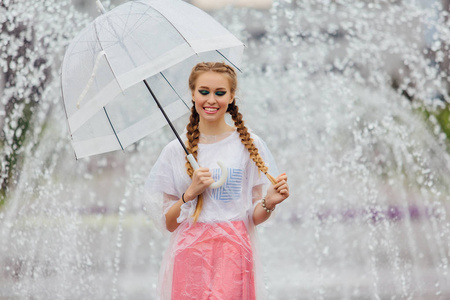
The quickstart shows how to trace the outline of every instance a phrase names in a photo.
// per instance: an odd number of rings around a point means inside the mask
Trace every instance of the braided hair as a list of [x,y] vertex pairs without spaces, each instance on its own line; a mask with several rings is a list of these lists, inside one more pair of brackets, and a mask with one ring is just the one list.
[[[237,105],[235,99],[233,99],[232,103],[229,104],[227,110],[230,114],[233,120],[239,134],[242,143],[248,151],[251,159],[254,161],[259,170],[264,173],[274,185],[276,182],[275,178],[268,173],[268,169],[258,151],[257,147],[255,146],[248,130],[244,123],[242,114],[240,113]],[[237,88],[237,76],[235,70],[230,66],[221,62],[203,62],[198,64],[193,68],[189,78],[189,87],[192,92],[195,90],[195,85],[198,78],[203,73],[211,71],[219,73],[225,76],[229,79],[231,95],[234,95]],[[189,122],[186,127],[187,131],[187,148],[192,155],[197,159],[199,138],[200,134],[199,127],[199,115],[195,108],[194,104],[191,109],[191,114]],[[197,205],[193,216],[194,218],[194,222],[196,222],[200,214],[203,204],[203,196],[202,194],[198,196]],[[192,178],[194,170],[186,157],[186,162],[187,174]]]

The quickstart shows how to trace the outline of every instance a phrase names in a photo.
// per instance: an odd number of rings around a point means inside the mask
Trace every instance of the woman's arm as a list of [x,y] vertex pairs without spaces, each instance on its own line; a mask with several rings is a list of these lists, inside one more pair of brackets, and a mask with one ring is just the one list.
[[[266,208],[270,210],[274,209],[276,205],[280,203],[289,197],[289,187],[287,183],[287,175],[284,173],[277,177],[277,184],[269,187],[265,198],[265,202]],[[261,202],[256,205],[253,214],[253,221],[255,225],[261,224],[269,218],[272,212],[267,212],[262,206]],[[258,190],[253,189],[253,198],[260,199],[262,198],[262,190],[260,185]]]
[[[200,168],[195,170],[193,175],[191,184],[188,188],[184,194],[184,200],[186,203],[195,199],[199,195],[203,193],[214,181],[212,178],[208,168]],[[165,216],[166,220],[166,227],[171,233],[181,224],[176,221],[181,211],[181,207],[184,203],[181,197],[176,203],[172,205],[168,211]]]
[[182,199],[180,197],[177,202],[173,204],[165,215],[166,223],[166,227],[168,231],[173,232],[179,225],[179,223],[177,223],[177,218],[179,217],[181,210],[181,206],[183,203]]
[[[264,222],[265,221],[269,218],[271,214],[264,211],[263,210],[261,203],[259,203],[255,206],[253,214],[253,221],[255,225],[257,225]],[[258,185],[253,188],[252,193],[253,203],[262,199],[262,185]]]

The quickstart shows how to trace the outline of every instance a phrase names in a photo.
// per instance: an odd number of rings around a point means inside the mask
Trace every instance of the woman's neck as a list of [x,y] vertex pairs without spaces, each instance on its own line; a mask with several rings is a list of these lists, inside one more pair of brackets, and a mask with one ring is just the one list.
[[233,127],[229,125],[224,121],[216,124],[212,123],[204,123],[200,121],[199,124],[199,130],[201,134],[208,135],[218,135],[233,131],[235,130],[234,127]]

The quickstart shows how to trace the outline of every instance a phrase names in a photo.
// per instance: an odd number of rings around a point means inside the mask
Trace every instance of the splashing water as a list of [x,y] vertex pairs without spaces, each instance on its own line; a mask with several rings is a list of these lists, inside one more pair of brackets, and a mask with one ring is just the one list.
[[[450,218],[449,213],[450,162],[447,139],[433,116],[426,121],[418,111],[424,105],[429,111],[442,106],[449,100],[449,48],[450,34],[448,1],[326,1],[286,1],[275,1],[270,11],[228,7],[212,14],[247,44],[246,57],[240,80],[239,103],[249,126],[265,139],[279,163],[279,169],[288,172],[292,196],[277,208],[274,218],[259,229],[261,254],[266,270],[265,277],[271,299],[449,299]],[[87,16],[76,12],[68,0],[55,2],[41,0],[23,4],[8,0],[0,4],[0,18],[2,22],[0,63],[4,73],[14,74],[13,79],[3,76],[1,121],[3,132],[2,178],[9,178],[6,202],[0,209],[0,299],[155,299],[158,265],[168,238],[157,231],[149,217],[152,208],[145,205],[143,181],[163,146],[173,138],[168,129],[148,137],[126,150],[75,162],[69,140],[59,93],[59,68],[64,48],[75,34],[87,24]],[[17,173],[7,175],[8,153],[17,153]],[[29,127],[22,121],[27,113],[32,116]],[[40,11],[31,17],[29,4]],[[187,120],[175,122],[181,131]],[[22,144],[14,143],[23,135]]]

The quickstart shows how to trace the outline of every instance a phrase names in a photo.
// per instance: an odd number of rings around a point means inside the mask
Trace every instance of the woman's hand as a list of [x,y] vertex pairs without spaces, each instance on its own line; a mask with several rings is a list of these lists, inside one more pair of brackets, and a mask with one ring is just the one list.
[[197,196],[204,192],[214,181],[208,168],[205,168],[201,167],[194,171],[192,178],[192,181],[190,185],[186,191],[184,197],[184,199],[186,202],[194,200]]
[[276,178],[277,184],[273,185],[268,188],[265,203],[266,201],[266,207],[271,210],[278,204],[285,200],[285,199],[289,197],[289,187],[287,183],[287,177],[286,173],[283,173]]

